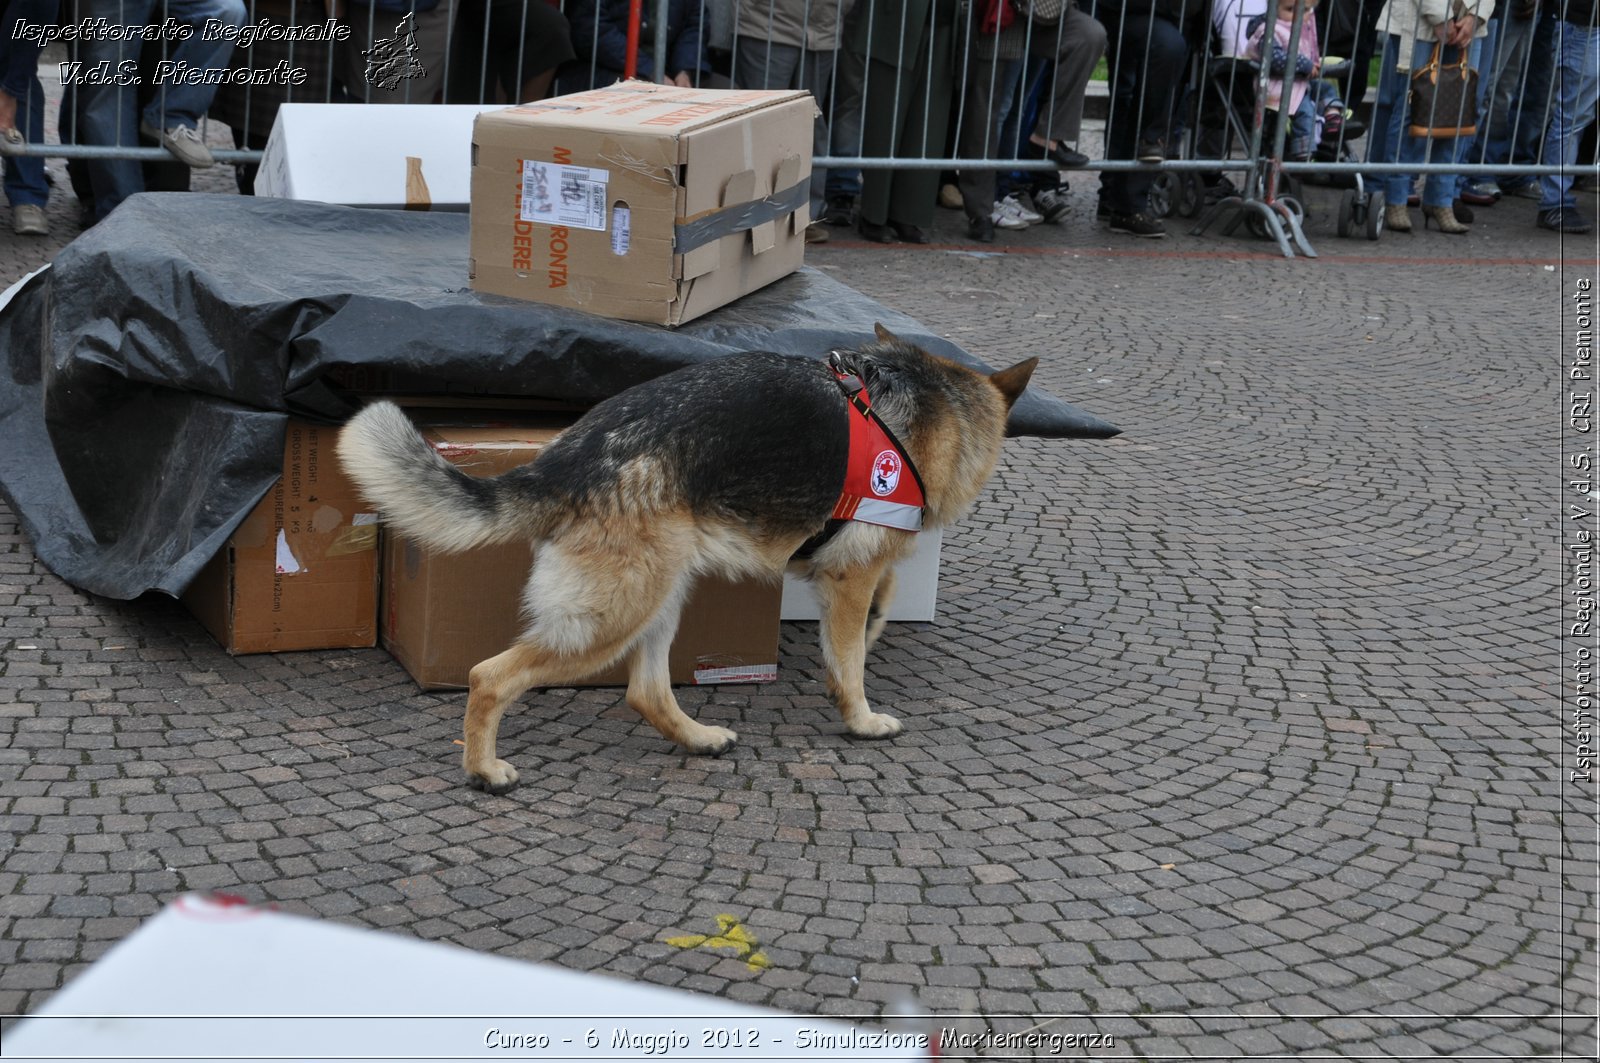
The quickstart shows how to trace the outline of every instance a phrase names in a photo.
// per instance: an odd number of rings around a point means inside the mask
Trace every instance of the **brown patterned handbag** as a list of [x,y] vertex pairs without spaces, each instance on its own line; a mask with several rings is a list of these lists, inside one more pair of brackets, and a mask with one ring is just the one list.
[[1468,48],[1461,48],[1459,64],[1441,65],[1441,45],[1435,43],[1428,64],[1413,72],[1410,84],[1410,134],[1417,137],[1444,139],[1473,135],[1476,131],[1478,84],[1478,71],[1468,65]]

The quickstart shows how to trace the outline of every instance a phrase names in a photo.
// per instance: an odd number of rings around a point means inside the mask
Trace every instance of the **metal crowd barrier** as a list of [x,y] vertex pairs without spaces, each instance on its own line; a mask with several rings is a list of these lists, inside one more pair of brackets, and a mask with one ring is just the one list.
[[[47,79],[66,83],[53,137],[30,136],[11,152],[76,159],[168,159],[166,151],[121,129],[115,136],[88,136],[78,102],[92,78],[126,77],[119,92],[174,94],[184,78],[219,81],[208,119],[231,129],[234,148],[213,152],[222,163],[257,163],[278,106],[285,102],[515,102],[525,88],[557,94],[630,73],[726,87],[813,87],[823,110],[815,166],[844,175],[860,170],[1045,172],[1062,168],[1026,145],[1035,113],[1054,114],[1066,79],[1057,60],[1079,23],[1061,12],[1076,7],[1109,31],[1109,50],[1088,81],[1089,117],[1075,145],[1090,157],[1083,170],[1157,176],[1152,202],[1159,212],[1197,216],[1220,175],[1240,176],[1257,200],[1273,201],[1280,182],[1311,178],[1360,185],[1386,173],[1459,174],[1468,178],[1529,177],[1561,172],[1561,163],[1540,154],[1560,89],[1550,74],[1568,25],[1559,0],[1463,0],[1488,18],[1488,33],[1476,40],[1478,129],[1461,158],[1379,163],[1371,158],[1378,131],[1348,136],[1369,120],[1385,43],[1383,0],[1293,0],[1291,33],[1315,25],[1325,67],[1317,75],[1342,101],[1343,131],[1302,158],[1286,122],[1264,124],[1259,101],[1273,80],[1261,65],[1236,56],[1249,15],[1280,8],[1276,0],[656,0],[561,0],[571,50],[546,28],[553,8],[540,0],[32,0],[10,5],[51,16],[7,27],[15,37],[49,44],[40,66]],[[223,6],[242,3],[245,11],[225,70],[170,72],[190,38],[233,33],[215,20]],[[1120,123],[1138,123],[1160,150],[1105,151]],[[149,39],[115,52],[110,70],[89,62],[107,54],[106,34],[141,32]],[[981,152],[956,150],[976,122],[988,147]],[[888,113],[891,137],[875,140],[863,131],[863,119],[881,130]],[[1258,213],[1262,228],[1292,221],[1274,209]],[[776,85],[749,84],[751,70],[778,78]],[[544,83],[544,63],[568,57]]]

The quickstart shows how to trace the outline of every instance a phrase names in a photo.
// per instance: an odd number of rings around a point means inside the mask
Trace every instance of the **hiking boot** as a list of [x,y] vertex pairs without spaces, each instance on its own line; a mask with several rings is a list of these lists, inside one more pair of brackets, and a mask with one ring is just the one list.
[[1537,218],[1538,227],[1566,234],[1587,234],[1593,229],[1592,223],[1579,212],[1576,207],[1557,207],[1540,211]]
[[32,204],[19,204],[13,207],[13,230],[15,234],[25,236],[48,236],[50,231],[48,220],[44,211],[40,206]]
[[177,124],[165,130],[158,130],[146,121],[141,121],[140,132],[156,141],[178,160],[193,168],[200,169],[211,167],[216,161],[195,128]]
[[1131,235],[1142,238],[1162,238],[1167,234],[1163,221],[1143,212],[1136,212],[1129,214],[1111,214],[1109,220],[1109,231]]
[[851,225],[854,208],[854,201],[852,197],[846,196],[835,196],[828,198],[824,209],[819,220],[822,224],[838,227],[847,227]]
[[1051,224],[1060,224],[1070,211],[1069,198],[1062,192],[1053,188],[1033,193],[1033,201],[1044,222]]

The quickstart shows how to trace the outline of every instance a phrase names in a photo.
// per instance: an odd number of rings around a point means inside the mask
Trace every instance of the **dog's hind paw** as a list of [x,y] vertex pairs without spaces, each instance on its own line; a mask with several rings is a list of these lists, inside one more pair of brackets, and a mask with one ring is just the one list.
[[506,761],[495,759],[487,772],[481,773],[473,771],[468,771],[468,786],[496,795],[507,793],[517,785],[519,776],[515,768]]
[[735,731],[718,726],[702,726],[682,744],[690,752],[698,755],[719,756],[731,748],[738,741]]
[[868,712],[846,720],[847,731],[855,737],[866,738],[887,738],[899,734],[903,728],[902,722],[893,716],[883,713]]

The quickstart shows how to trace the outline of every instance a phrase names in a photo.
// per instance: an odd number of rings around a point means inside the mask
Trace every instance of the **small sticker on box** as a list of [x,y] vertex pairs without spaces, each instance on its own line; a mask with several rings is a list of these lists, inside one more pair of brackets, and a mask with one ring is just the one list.
[[774,682],[777,678],[777,664],[754,664],[726,667],[697,666],[694,673],[694,685],[704,685],[738,683],[755,683]]
[[618,204],[612,209],[612,224],[611,245],[613,253],[619,256],[627,255],[630,246],[631,224],[631,209],[624,205]]
[[604,232],[607,228],[605,215],[609,172],[602,169],[524,160],[520,212],[520,220]]

